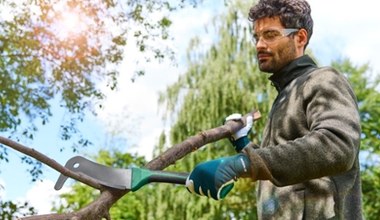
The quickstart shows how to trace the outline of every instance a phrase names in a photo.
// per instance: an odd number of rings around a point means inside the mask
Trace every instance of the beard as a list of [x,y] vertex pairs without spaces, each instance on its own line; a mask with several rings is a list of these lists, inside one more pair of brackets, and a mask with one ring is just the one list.
[[296,48],[294,42],[290,39],[284,44],[280,44],[272,51],[258,51],[258,55],[260,54],[264,54],[269,57],[268,58],[264,60],[260,61],[261,60],[258,61],[259,69],[263,72],[272,73],[276,73],[278,72],[293,60],[296,58]]

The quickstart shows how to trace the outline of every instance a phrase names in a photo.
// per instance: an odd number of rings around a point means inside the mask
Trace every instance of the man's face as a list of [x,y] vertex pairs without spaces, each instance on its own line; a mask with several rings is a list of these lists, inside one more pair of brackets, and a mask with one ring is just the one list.
[[279,71],[293,60],[301,55],[299,51],[296,47],[294,38],[288,34],[293,30],[285,30],[278,17],[271,18],[262,18],[257,20],[254,24],[254,36],[256,39],[257,58],[260,71],[271,73],[275,73]]

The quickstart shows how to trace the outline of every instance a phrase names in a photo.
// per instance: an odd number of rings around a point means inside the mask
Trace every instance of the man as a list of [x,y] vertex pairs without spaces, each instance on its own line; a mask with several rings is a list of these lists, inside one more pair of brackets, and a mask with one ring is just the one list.
[[[270,80],[279,92],[270,112],[260,148],[246,138],[252,125],[252,118],[248,116],[246,126],[235,134],[232,141],[238,154],[234,156],[222,158],[202,163],[196,166],[187,180],[187,187],[190,192],[218,199],[224,198],[232,188],[234,180],[240,177],[248,177],[257,182],[257,204],[259,219],[362,219],[361,206],[361,188],[358,156],[361,130],[356,98],[350,85],[344,76],[330,67],[318,68],[312,59],[303,53],[312,35],[313,25],[310,6],[305,0],[261,0],[249,10],[249,18],[253,26],[253,38],[257,51],[258,65],[261,71],[271,73]],[[239,119],[241,115],[233,114],[226,119]]]

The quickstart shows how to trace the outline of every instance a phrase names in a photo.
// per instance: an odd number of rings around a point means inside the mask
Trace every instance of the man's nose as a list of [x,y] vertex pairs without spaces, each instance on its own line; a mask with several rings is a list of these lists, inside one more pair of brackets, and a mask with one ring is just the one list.
[[255,47],[258,48],[263,48],[267,47],[267,44],[263,41],[261,37],[259,37],[256,42]]

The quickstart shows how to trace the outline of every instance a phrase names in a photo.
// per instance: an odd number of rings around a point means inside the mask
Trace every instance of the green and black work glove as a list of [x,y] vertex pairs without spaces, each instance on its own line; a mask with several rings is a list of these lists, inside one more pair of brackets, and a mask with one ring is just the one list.
[[[253,118],[250,114],[246,119],[246,125],[235,133],[230,137],[230,141],[234,147],[236,152],[241,152],[241,150],[251,141],[248,139],[248,135],[251,131],[253,123]],[[229,121],[230,120],[240,120],[242,119],[242,115],[238,113],[234,113],[225,118],[225,122]]]
[[186,186],[188,190],[192,193],[209,197],[218,200],[223,199],[232,189],[236,180],[240,177],[248,177],[250,172],[250,162],[247,156],[243,153],[239,153],[239,154],[229,157],[220,158],[218,159],[205,162],[198,164],[190,174],[186,181]]

